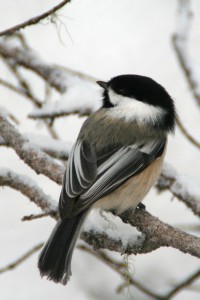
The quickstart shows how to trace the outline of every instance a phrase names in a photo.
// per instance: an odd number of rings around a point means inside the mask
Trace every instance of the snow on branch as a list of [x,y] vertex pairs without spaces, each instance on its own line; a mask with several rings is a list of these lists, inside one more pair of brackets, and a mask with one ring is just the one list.
[[[72,147],[72,143],[70,142],[66,142],[52,138],[46,136],[33,134],[32,133],[30,134],[24,134],[24,137],[28,139],[33,144],[38,148],[52,157],[55,158],[62,160],[67,160],[69,156],[70,151]],[[5,142],[5,141],[0,135],[0,146],[5,146],[9,147],[9,144]]]
[[23,194],[27,197],[45,212],[50,214],[57,211],[57,204],[50,196],[45,194],[41,188],[36,184],[36,182],[29,177],[25,175],[18,174],[9,169],[5,168],[0,168],[0,186],[7,186],[21,192]]
[[145,235],[145,242],[143,246],[143,253],[149,252],[157,248],[165,246],[166,247],[172,247],[177,249],[184,253],[188,253],[199,258],[200,258],[200,238],[199,238],[175,228],[161,221],[157,218],[153,216],[145,210],[137,209],[134,214],[130,211],[126,211],[125,213],[119,216],[123,222],[128,223],[135,227],[141,232]]
[[67,142],[52,138],[46,136],[29,133],[30,134],[25,134],[24,136],[28,138],[31,142],[32,143],[40,149],[51,156],[58,159],[67,160],[72,147],[72,142]]
[[173,36],[172,39],[172,43],[179,62],[187,80],[194,97],[195,98],[198,105],[200,106],[200,85],[199,76],[196,75],[195,69],[189,56],[187,52],[187,46],[189,30],[190,22],[192,16],[192,12],[190,6],[190,0],[179,0],[179,8],[177,18],[177,28],[176,32]]
[[97,94],[94,83],[89,82],[80,78],[76,76],[69,76],[67,80],[68,88],[67,93],[64,93],[57,101],[50,103],[46,103],[40,108],[34,109],[34,111],[29,114],[29,118],[36,119],[54,118],[73,114],[77,114],[80,116],[88,116],[97,109],[100,105],[100,101],[95,101]]
[[137,254],[148,253],[153,251],[161,247],[172,247],[179,250],[184,253],[188,253],[199,258],[200,258],[200,238],[199,238],[175,228],[161,221],[157,218],[153,216],[145,210],[137,209],[134,213],[131,211],[127,211],[119,216],[124,223],[128,223],[137,228],[143,235],[138,237],[137,241],[134,236],[131,240],[131,234],[129,239],[127,243],[127,237],[125,237],[125,241],[123,240],[123,236],[114,238],[107,233],[109,232],[102,232],[98,230],[90,229],[92,230],[83,231],[81,237],[83,240],[94,247],[94,249],[108,249],[112,251],[116,251],[121,253],[132,254]]
[[188,207],[192,210],[194,214],[200,217],[200,187],[192,180],[186,176],[181,175],[177,173],[175,169],[167,164],[164,164],[163,170],[156,187],[161,191],[168,189],[169,189],[172,194],[178,199],[181,201]]
[[[115,234],[111,234],[110,231],[104,232],[98,228],[94,229],[87,226],[87,230],[84,230],[81,236],[83,240],[90,244],[96,249],[103,248],[122,253],[132,254],[147,253],[163,246],[170,246],[179,250],[185,253],[188,253],[197,257],[200,257],[200,239],[176,229],[154,217],[144,210],[137,209],[134,214],[131,212],[126,212],[119,216],[125,223],[128,223],[137,228],[143,234],[135,236],[131,233],[129,238]],[[54,201],[41,190],[34,181],[27,176],[17,174],[10,170],[2,168],[0,171],[0,186],[8,186],[19,191],[29,198],[33,202],[44,211],[49,213],[49,215],[55,218],[57,209],[56,206],[56,202]]]
[[6,59],[12,61],[12,64],[22,66],[34,72],[46,81],[49,85],[53,87],[58,91],[62,93],[66,92],[66,77],[65,72],[63,72],[54,66],[50,65],[49,65],[43,61],[32,51],[27,49],[23,49],[19,47],[13,46],[8,43],[6,43],[0,42],[0,55]]
[[34,119],[47,119],[49,118],[54,119],[59,117],[68,116],[73,114],[83,117],[90,115],[92,112],[92,110],[91,109],[82,107],[81,110],[67,107],[65,103],[58,101],[51,104],[48,104],[44,105],[42,109],[37,109],[33,112],[28,115],[29,118]]
[[14,33],[19,30],[31,25],[34,25],[38,23],[42,20],[48,17],[53,14],[60,9],[69,2],[71,1],[69,0],[64,0],[57,5],[52,8],[46,12],[41,14],[26,21],[22,23],[10,28],[0,32],[0,36],[13,34]]
[[26,138],[22,135],[20,133],[8,120],[4,113],[0,112],[0,130],[1,136],[8,145],[13,148],[21,159],[33,169],[36,173],[44,175],[56,182],[60,184],[62,183],[62,178],[64,173],[64,169],[62,166],[55,162],[46,154],[39,149]]

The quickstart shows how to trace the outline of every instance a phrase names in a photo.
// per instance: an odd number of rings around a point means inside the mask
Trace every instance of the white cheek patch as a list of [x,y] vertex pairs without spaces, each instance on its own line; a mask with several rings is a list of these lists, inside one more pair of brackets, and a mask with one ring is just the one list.
[[124,97],[118,94],[117,94],[112,90],[108,89],[108,93],[109,97],[111,103],[115,106],[119,105],[123,100],[123,98],[127,98],[128,97]]
[[116,94],[114,91],[110,90],[108,91],[110,102],[115,106],[107,113],[111,114],[111,117],[119,119],[124,119],[127,121],[131,121],[135,120],[139,123],[148,122],[153,123],[153,124],[164,116],[165,112],[162,108],[139,101],[133,98],[126,97]]

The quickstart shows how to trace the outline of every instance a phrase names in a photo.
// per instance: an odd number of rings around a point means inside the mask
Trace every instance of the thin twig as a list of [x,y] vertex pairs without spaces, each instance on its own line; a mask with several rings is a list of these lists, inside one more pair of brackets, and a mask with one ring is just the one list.
[[177,31],[172,37],[172,43],[180,65],[183,72],[187,81],[191,91],[199,107],[200,105],[200,100],[199,85],[200,85],[195,76],[192,67],[187,51],[187,45],[189,29],[190,21],[192,16],[192,12],[190,6],[190,1],[188,0],[179,0],[178,21]]
[[30,47],[24,35],[20,32],[15,32],[12,36],[8,36],[5,38],[11,38],[16,36],[21,43],[22,47],[27,50],[30,50]]
[[25,216],[20,220],[25,221],[30,221],[41,218],[49,216],[56,218],[58,218],[58,211],[56,210],[52,211],[50,211],[39,214],[35,214],[35,215],[32,214],[28,216]]
[[44,243],[41,243],[39,244],[28,251],[18,259],[4,267],[0,269],[0,274],[1,274],[8,271],[12,270],[18,266],[26,260],[36,252],[42,248],[43,244]]
[[2,79],[0,79],[0,84],[14,92],[20,95],[21,96],[25,97],[32,100],[35,105],[36,103],[37,107],[41,107],[42,104],[40,100],[36,98],[28,92],[28,91],[15,86],[12,84]]
[[[14,113],[12,113],[5,108],[1,106],[0,107],[0,112],[3,114],[7,115],[9,119],[13,121],[15,124],[19,125],[20,123],[20,121],[12,114]],[[0,137],[1,140],[3,138],[1,137]]]
[[[19,70],[18,65],[16,64],[11,60],[6,57],[2,56],[2,58],[4,62],[9,69],[15,77],[18,82],[18,83],[22,90],[24,90],[26,94],[26,96],[29,100],[33,101],[33,102],[36,106],[37,107],[41,107],[42,101],[41,101],[38,99],[36,99],[31,90],[31,88],[28,82],[22,75]],[[30,48],[25,48],[25,49],[30,51]],[[34,100],[35,98],[36,100],[36,101]]]
[[85,246],[86,245],[79,245],[79,247],[78,248],[86,252],[91,254],[103,262],[108,266],[119,274],[124,278],[124,276],[127,280],[129,284],[134,286],[142,292],[147,295],[154,299],[161,300],[163,300],[163,298],[159,295],[155,293],[148,289],[136,280],[132,278],[130,274],[127,271],[124,264],[115,260],[102,251],[95,251],[90,248]]
[[46,12],[41,14],[26,21],[10,28],[2,31],[0,32],[0,36],[13,34],[15,32],[28,26],[34,25],[38,23],[42,20],[53,14],[60,9],[69,2],[71,1],[69,0],[65,0],[63,1]]
[[177,115],[176,118],[176,123],[178,126],[180,130],[187,139],[195,146],[199,149],[200,149],[200,142],[196,141],[196,139],[194,139],[186,129],[181,121]]
[[176,294],[185,288],[186,288],[190,285],[196,280],[200,277],[200,269],[199,269],[193,273],[185,279],[179,284],[175,286],[176,287],[172,289],[163,299],[164,300],[169,300],[173,298]]
[[54,65],[59,69],[60,69],[73,76],[76,76],[84,80],[89,81],[93,83],[94,83],[100,79],[91,75],[89,75],[80,71],[75,70],[68,67],[63,66],[59,65]]

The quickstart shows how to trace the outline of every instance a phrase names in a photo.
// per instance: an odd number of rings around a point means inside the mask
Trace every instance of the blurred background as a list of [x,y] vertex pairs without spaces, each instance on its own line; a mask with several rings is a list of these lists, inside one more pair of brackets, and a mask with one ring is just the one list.
[[[138,74],[151,77],[164,86],[174,100],[181,121],[195,139],[200,141],[200,108],[195,100],[179,62],[171,38],[177,31],[181,34],[189,31],[186,49],[197,86],[200,88],[200,4],[198,0],[187,1],[190,5],[191,14],[189,27],[185,27],[184,19],[180,21],[181,4],[185,6],[184,1],[140,0],[73,0],[54,15],[36,25],[20,31],[23,35],[28,45],[41,60],[50,65],[54,64],[67,72],[67,91],[62,94],[44,86],[44,82],[32,72],[21,68],[20,72],[28,81],[37,98],[46,100],[47,104],[61,107],[74,106],[79,110],[89,109],[93,110],[101,105],[101,90],[95,83],[95,79],[106,80],[120,74]],[[124,279],[90,254],[77,249],[74,254],[72,269],[73,275],[68,285],[64,287],[40,278],[37,268],[38,252],[13,270],[0,275],[0,299],[10,300],[37,299],[78,299],[82,300],[103,299],[153,299],[133,286],[131,286],[120,293],[115,292],[123,284]],[[20,193],[5,187],[0,187],[0,268],[15,260],[35,245],[47,239],[56,221],[48,217],[27,222],[20,221],[23,216],[41,212],[38,208]],[[198,259],[171,248],[163,248],[148,254],[128,257],[132,276],[156,293],[164,294],[172,287],[186,278],[200,266]],[[199,235],[199,221],[184,204],[173,198],[169,191],[159,194],[153,188],[144,202],[148,211],[163,221],[194,234]],[[187,140],[178,128],[175,135],[170,137],[166,159],[179,173],[187,176],[200,186],[200,150]],[[5,108],[19,120],[18,128],[21,132],[38,136],[50,136],[43,121],[27,118],[28,114],[37,112],[32,102],[25,99],[20,95],[0,84],[0,106]],[[6,0],[0,0],[0,31],[6,29],[48,10],[60,2],[51,0]],[[0,147],[0,166],[10,168],[16,172],[28,175],[35,180],[44,191],[58,202],[60,187],[42,175],[38,176],[20,160],[13,150],[5,147]],[[70,147],[75,140],[85,116],[73,115],[55,119],[54,129],[58,136]],[[178,300],[190,299],[195,300],[200,298],[200,281],[196,280],[193,284],[176,295],[173,299]],[[16,79],[12,76],[4,61],[0,58],[0,77],[14,84]],[[18,45],[17,39],[1,38],[0,43],[7,43],[11,46]],[[121,256],[113,252],[114,259],[120,260]],[[77,72],[87,75],[80,77]]]

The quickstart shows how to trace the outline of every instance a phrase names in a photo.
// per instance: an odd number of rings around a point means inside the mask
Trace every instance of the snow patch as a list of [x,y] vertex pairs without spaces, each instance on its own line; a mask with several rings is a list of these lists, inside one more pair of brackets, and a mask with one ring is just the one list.
[[106,233],[112,240],[121,241],[121,242],[123,246],[124,250],[129,246],[142,243],[141,242],[141,236],[142,236],[137,229],[128,224],[124,224],[121,220],[121,219],[115,216],[110,213],[103,212],[103,216],[102,213],[97,209],[93,209],[87,219],[83,227],[85,231],[93,231],[97,233],[98,234],[104,234]]
[[79,113],[83,115],[85,114],[89,114],[93,112],[100,107],[100,101],[98,101],[98,95],[97,90],[94,83],[89,82],[81,79],[77,76],[67,78],[67,92],[62,95],[57,101],[49,103],[44,104],[42,108],[33,110],[29,115],[29,117],[34,118],[39,118],[39,117],[60,115],[74,113]]

